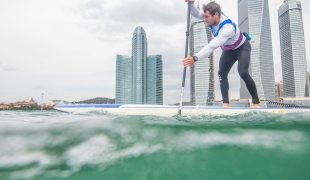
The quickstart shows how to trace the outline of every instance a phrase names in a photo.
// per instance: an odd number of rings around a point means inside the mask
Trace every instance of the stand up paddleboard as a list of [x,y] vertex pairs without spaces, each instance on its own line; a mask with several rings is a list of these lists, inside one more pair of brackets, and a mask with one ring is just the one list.
[[[59,105],[54,107],[54,109],[65,112],[73,113],[98,112],[102,112],[107,114],[122,115],[145,115],[164,116],[171,117],[178,114],[178,106],[160,105],[131,105],[109,104],[72,104],[68,105]],[[305,109],[283,108],[258,108],[236,107],[224,108],[220,107],[200,106],[182,106],[182,116],[194,115],[235,115],[239,114],[252,112],[263,113],[279,114],[294,113],[310,113],[310,109]]]

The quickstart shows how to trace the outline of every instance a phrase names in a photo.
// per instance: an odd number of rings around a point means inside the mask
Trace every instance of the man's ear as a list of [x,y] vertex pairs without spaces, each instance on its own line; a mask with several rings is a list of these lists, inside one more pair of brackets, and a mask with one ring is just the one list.
[[214,16],[219,17],[219,13],[217,12],[215,12]]

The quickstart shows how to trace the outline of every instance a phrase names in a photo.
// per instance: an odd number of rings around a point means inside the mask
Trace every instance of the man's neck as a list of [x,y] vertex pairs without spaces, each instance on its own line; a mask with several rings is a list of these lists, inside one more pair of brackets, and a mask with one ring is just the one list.
[[221,15],[218,19],[217,18],[214,25],[217,26],[219,25],[221,19]]

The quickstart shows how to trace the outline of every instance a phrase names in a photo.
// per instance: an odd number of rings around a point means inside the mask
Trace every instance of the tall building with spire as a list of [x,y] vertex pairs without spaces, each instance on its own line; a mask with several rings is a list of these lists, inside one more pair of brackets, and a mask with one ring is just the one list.
[[147,54],[147,41],[146,34],[143,28],[141,27],[137,27],[134,31],[132,41],[132,74],[133,78],[132,83],[133,84],[132,89],[132,98],[133,104],[146,104],[146,81],[147,83],[146,76],[147,67],[146,69]]
[[163,75],[162,70],[162,55],[157,55],[147,56],[147,41],[146,34],[143,28],[139,26],[134,31],[132,41],[132,56],[118,55],[116,59],[116,88],[115,95],[117,104],[156,104],[160,105],[163,104],[163,83],[162,79]]
[[[215,99],[214,73],[214,58],[213,53],[210,57],[199,60],[194,65],[190,67],[190,100],[192,105],[199,105],[204,106],[209,103],[212,103]],[[189,46],[190,50],[189,54],[192,56],[197,53],[207,44],[212,40],[212,34],[210,29],[206,23],[202,20],[198,19],[194,17],[191,17],[190,34],[190,44]],[[198,7],[199,9],[199,4]]]
[[303,24],[302,11],[302,7],[300,2],[295,0],[284,0],[283,4],[282,4],[278,10],[279,31],[280,37],[281,55],[282,69],[283,87],[283,91],[284,97],[295,97],[300,98],[309,96],[309,89],[307,77],[307,65],[305,44]]
[[[275,97],[274,82],[275,84],[273,58],[272,47],[271,32],[269,10],[268,0],[238,0],[238,18],[239,26],[240,30],[249,34],[252,38],[250,42],[252,47],[251,56],[251,64],[250,62],[249,72],[253,79],[256,85],[258,93],[259,98],[264,100],[275,101]],[[242,79],[240,79],[241,83],[240,94],[240,99],[251,99],[250,95]],[[262,107],[267,107],[266,102],[261,102]]]

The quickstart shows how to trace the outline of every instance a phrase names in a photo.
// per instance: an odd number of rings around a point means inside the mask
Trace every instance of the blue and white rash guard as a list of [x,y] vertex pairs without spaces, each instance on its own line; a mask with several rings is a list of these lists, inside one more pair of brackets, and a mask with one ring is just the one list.
[[[210,56],[211,54],[216,48],[221,47],[223,51],[227,51],[236,49],[238,48],[245,42],[246,38],[242,33],[235,23],[230,20],[224,13],[222,13],[220,19],[220,23],[216,26],[210,26],[210,28],[214,37],[211,42],[201,49],[195,56],[197,56],[199,60]],[[192,2],[191,7],[191,15],[199,19],[204,19],[204,14],[203,10],[198,9]]]

